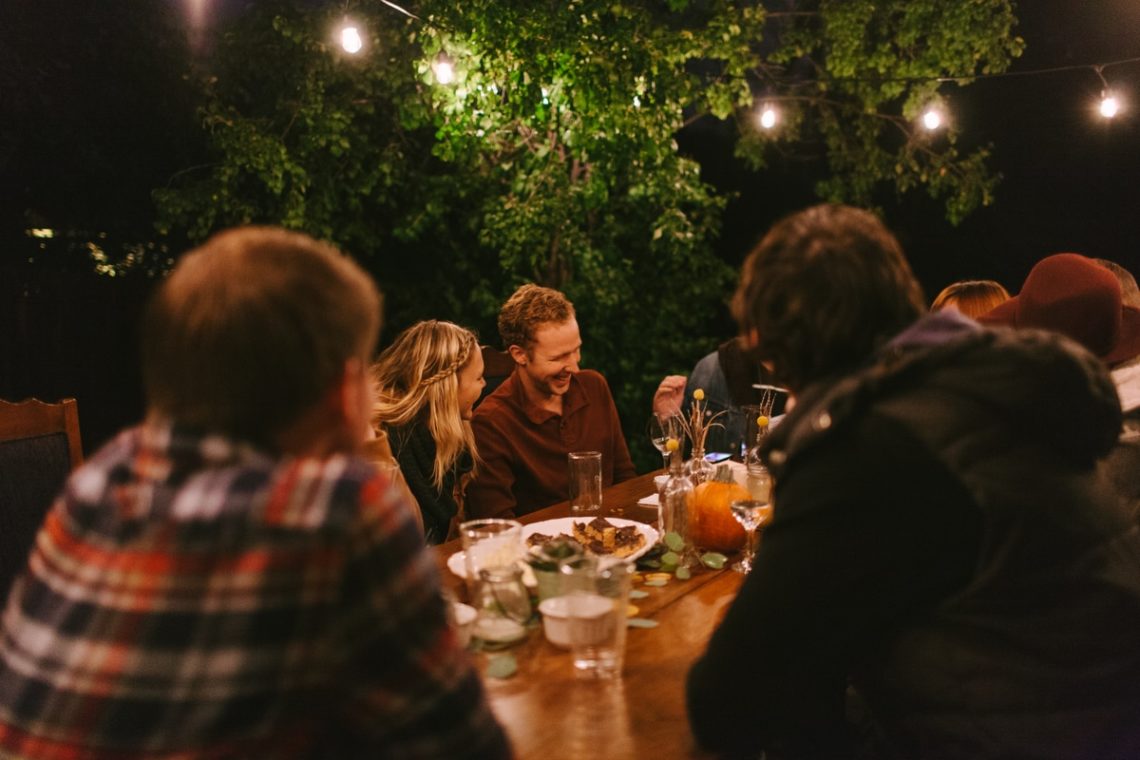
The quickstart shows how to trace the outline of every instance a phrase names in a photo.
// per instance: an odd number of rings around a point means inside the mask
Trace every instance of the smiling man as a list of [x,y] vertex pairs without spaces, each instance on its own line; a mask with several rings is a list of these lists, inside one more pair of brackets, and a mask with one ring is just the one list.
[[580,370],[581,339],[572,303],[560,292],[530,283],[519,288],[504,304],[497,319],[500,335],[516,365],[513,374],[478,406],[472,423],[481,460],[478,472],[467,493],[468,517],[509,517],[528,513],[568,498],[567,454],[571,451],[602,451],[603,485],[630,479],[635,474],[613,399],[604,377],[593,370]]

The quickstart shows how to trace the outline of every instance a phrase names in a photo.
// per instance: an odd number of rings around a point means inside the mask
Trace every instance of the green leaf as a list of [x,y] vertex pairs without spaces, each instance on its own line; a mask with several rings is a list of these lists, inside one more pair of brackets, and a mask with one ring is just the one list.
[[675,552],[683,550],[685,543],[681,535],[675,532],[667,532],[664,537],[664,542],[668,548]]
[[727,557],[721,553],[713,552],[708,552],[700,556],[701,563],[712,569],[722,569],[727,561]]
[[518,668],[515,656],[508,653],[491,656],[487,663],[486,673],[488,677],[499,679],[506,679],[512,677],[516,673]]
[[647,597],[650,595],[646,592],[638,589],[632,589],[629,594],[630,599],[642,599]]
[[658,627],[659,623],[654,620],[643,618],[629,618],[627,621],[627,626],[633,628],[643,628],[645,629]]
[[680,556],[674,550],[666,553],[660,558],[663,566],[677,566],[680,562]]
[[688,567],[682,566],[677,568],[675,575],[676,578],[682,580],[687,580],[691,578],[691,572]]
[[662,587],[666,585],[667,581],[660,579],[656,579],[654,580],[649,580],[645,581],[644,585],[652,587]]

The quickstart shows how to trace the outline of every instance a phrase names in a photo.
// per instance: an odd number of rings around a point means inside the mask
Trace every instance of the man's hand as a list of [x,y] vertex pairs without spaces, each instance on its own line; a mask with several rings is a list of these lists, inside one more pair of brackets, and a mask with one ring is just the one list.
[[677,375],[671,375],[665,377],[661,382],[653,398],[653,413],[660,417],[666,417],[680,412],[687,380],[685,376]]

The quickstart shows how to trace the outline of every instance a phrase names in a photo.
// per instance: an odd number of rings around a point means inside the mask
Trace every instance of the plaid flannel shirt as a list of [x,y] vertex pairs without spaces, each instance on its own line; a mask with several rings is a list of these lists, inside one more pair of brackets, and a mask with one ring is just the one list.
[[481,683],[447,623],[435,562],[423,544],[408,505],[370,465],[351,457],[274,459],[248,446],[153,424],[125,432],[74,473],[42,527],[26,573],[11,590],[0,639],[0,757],[46,760],[111,760],[199,758],[505,757],[511,753],[503,733],[489,711]]

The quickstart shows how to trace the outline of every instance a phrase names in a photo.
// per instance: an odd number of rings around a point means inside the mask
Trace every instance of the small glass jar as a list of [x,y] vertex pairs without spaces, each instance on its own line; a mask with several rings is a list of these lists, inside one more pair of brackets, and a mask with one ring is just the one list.
[[524,638],[528,632],[526,626],[531,617],[532,611],[530,597],[523,581],[522,568],[516,564],[483,569],[479,574],[480,578],[473,605],[478,613],[473,631],[476,637],[491,645],[506,645]]

